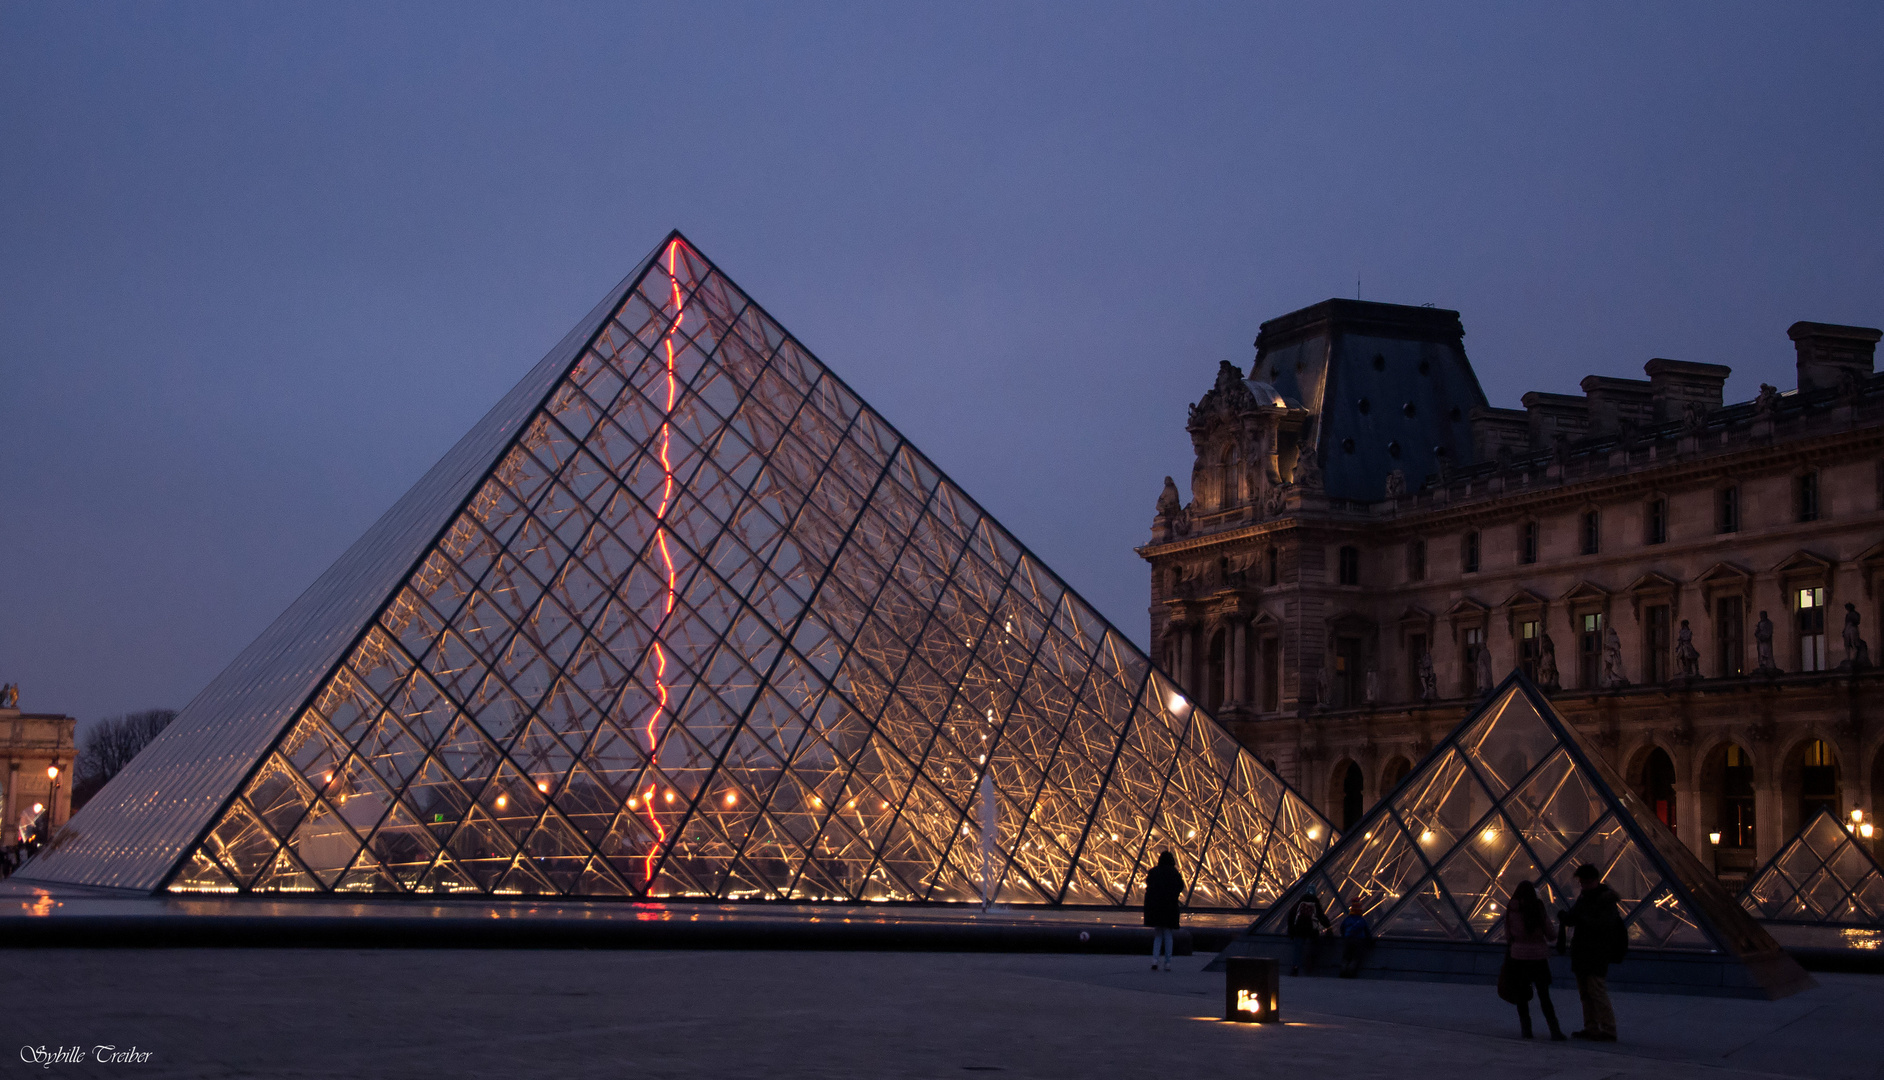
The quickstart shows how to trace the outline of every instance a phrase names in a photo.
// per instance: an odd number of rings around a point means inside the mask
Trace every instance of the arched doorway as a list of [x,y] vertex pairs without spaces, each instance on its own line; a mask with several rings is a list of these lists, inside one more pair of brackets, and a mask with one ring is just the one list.
[[1412,766],[1409,760],[1403,756],[1394,756],[1386,765],[1383,770],[1380,790],[1383,796],[1393,790],[1405,777],[1411,770]]
[[1676,828],[1677,818],[1674,763],[1667,752],[1659,747],[1652,747],[1643,757],[1633,784],[1637,794],[1650,809],[1656,818],[1672,830]]
[[1358,765],[1350,760],[1338,773],[1340,779],[1342,831],[1347,832],[1359,821],[1364,811],[1364,777]]
[[1734,743],[1725,743],[1708,753],[1699,777],[1698,804],[1700,830],[1710,835],[1709,849],[1703,849],[1704,861],[1709,853],[1716,872],[1729,887],[1737,889],[1756,866],[1756,827],[1753,760],[1744,748]]
[[1829,808],[1834,815],[1841,815],[1842,795],[1842,769],[1835,750],[1828,741],[1817,738],[1807,738],[1796,744],[1783,756],[1779,773],[1780,835],[1784,843],[1821,808]]

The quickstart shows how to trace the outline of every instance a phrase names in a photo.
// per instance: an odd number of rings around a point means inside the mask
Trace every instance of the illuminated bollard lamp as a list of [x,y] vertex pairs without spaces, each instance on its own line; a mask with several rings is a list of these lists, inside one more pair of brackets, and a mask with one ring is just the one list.
[[1265,1023],[1279,1022],[1279,960],[1259,957],[1232,957],[1226,959],[1226,1002],[1225,1019],[1229,1021]]

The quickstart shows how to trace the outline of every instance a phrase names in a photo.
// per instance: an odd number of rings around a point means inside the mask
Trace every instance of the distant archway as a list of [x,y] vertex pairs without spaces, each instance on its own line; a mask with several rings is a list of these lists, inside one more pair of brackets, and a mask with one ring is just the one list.
[[1827,809],[1835,816],[1842,817],[1842,774],[1836,751],[1828,741],[1809,737],[1796,745],[1787,756],[1782,773],[1782,833],[1789,837],[1822,808]]
[[1394,789],[1412,769],[1411,763],[1406,757],[1397,755],[1388,761],[1382,773],[1380,790],[1383,796]]
[[1632,779],[1632,786],[1657,819],[1672,830],[1676,828],[1677,818],[1674,763],[1668,753],[1660,747],[1651,747],[1643,757]]
[[1364,811],[1364,776],[1359,766],[1349,760],[1345,766],[1337,769],[1341,799],[1341,827],[1344,832],[1350,830],[1360,819]]

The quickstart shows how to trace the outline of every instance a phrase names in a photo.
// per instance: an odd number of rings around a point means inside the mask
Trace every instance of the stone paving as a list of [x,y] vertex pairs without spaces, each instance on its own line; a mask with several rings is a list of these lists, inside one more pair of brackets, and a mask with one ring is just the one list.
[[[1514,1013],[1485,986],[1284,978],[1283,1025],[1231,1025],[1212,1018],[1222,1005],[1222,977],[1201,972],[1208,955],[1179,958],[1171,973],[1151,972],[1148,962],[1121,956],[828,952],[256,949],[42,950],[0,950],[0,972],[10,1000],[1,1023],[9,1071],[19,1075],[191,1077],[960,1077],[978,1072],[1019,1077],[1331,1077],[1718,1080],[1760,1075],[1836,1078],[1884,1077],[1884,976],[1819,975],[1821,987],[1778,1002],[1618,994],[1622,1043],[1605,1047],[1518,1040]],[[18,1060],[15,1047],[84,1047],[85,1063],[37,1066]],[[92,1047],[107,1044],[152,1055],[142,1063],[97,1063]],[[1571,1027],[1579,1016],[1573,989],[1556,995]]]

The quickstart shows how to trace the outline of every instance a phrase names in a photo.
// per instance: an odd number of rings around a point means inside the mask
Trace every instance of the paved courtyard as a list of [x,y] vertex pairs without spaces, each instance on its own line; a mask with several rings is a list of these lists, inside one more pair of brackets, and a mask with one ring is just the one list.
[[[1222,977],[1199,971],[1209,956],[1182,957],[1168,975],[1130,957],[918,953],[261,949],[93,950],[0,950],[0,975],[10,994],[3,1020],[8,1070],[20,1075],[194,1077],[955,1077],[984,1072],[1020,1077],[1526,1078],[1581,1078],[1884,1077],[1884,976],[1819,975],[1820,988],[1777,1002],[1618,994],[1623,1042],[1602,1048],[1517,1040],[1515,1018],[1489,987],[1284,978],[1284,1026],[1234,1026],[1210,1019],[1222,1007]],[[39,1067],[18,1060],[14,1047],[85,1047],[86,1064]],[[143,1064],[92,1062],[92,1048],[104,1043],[153,1055]],[[1557,994],[1572,1028],[1578,1015],[1572,989]]]

